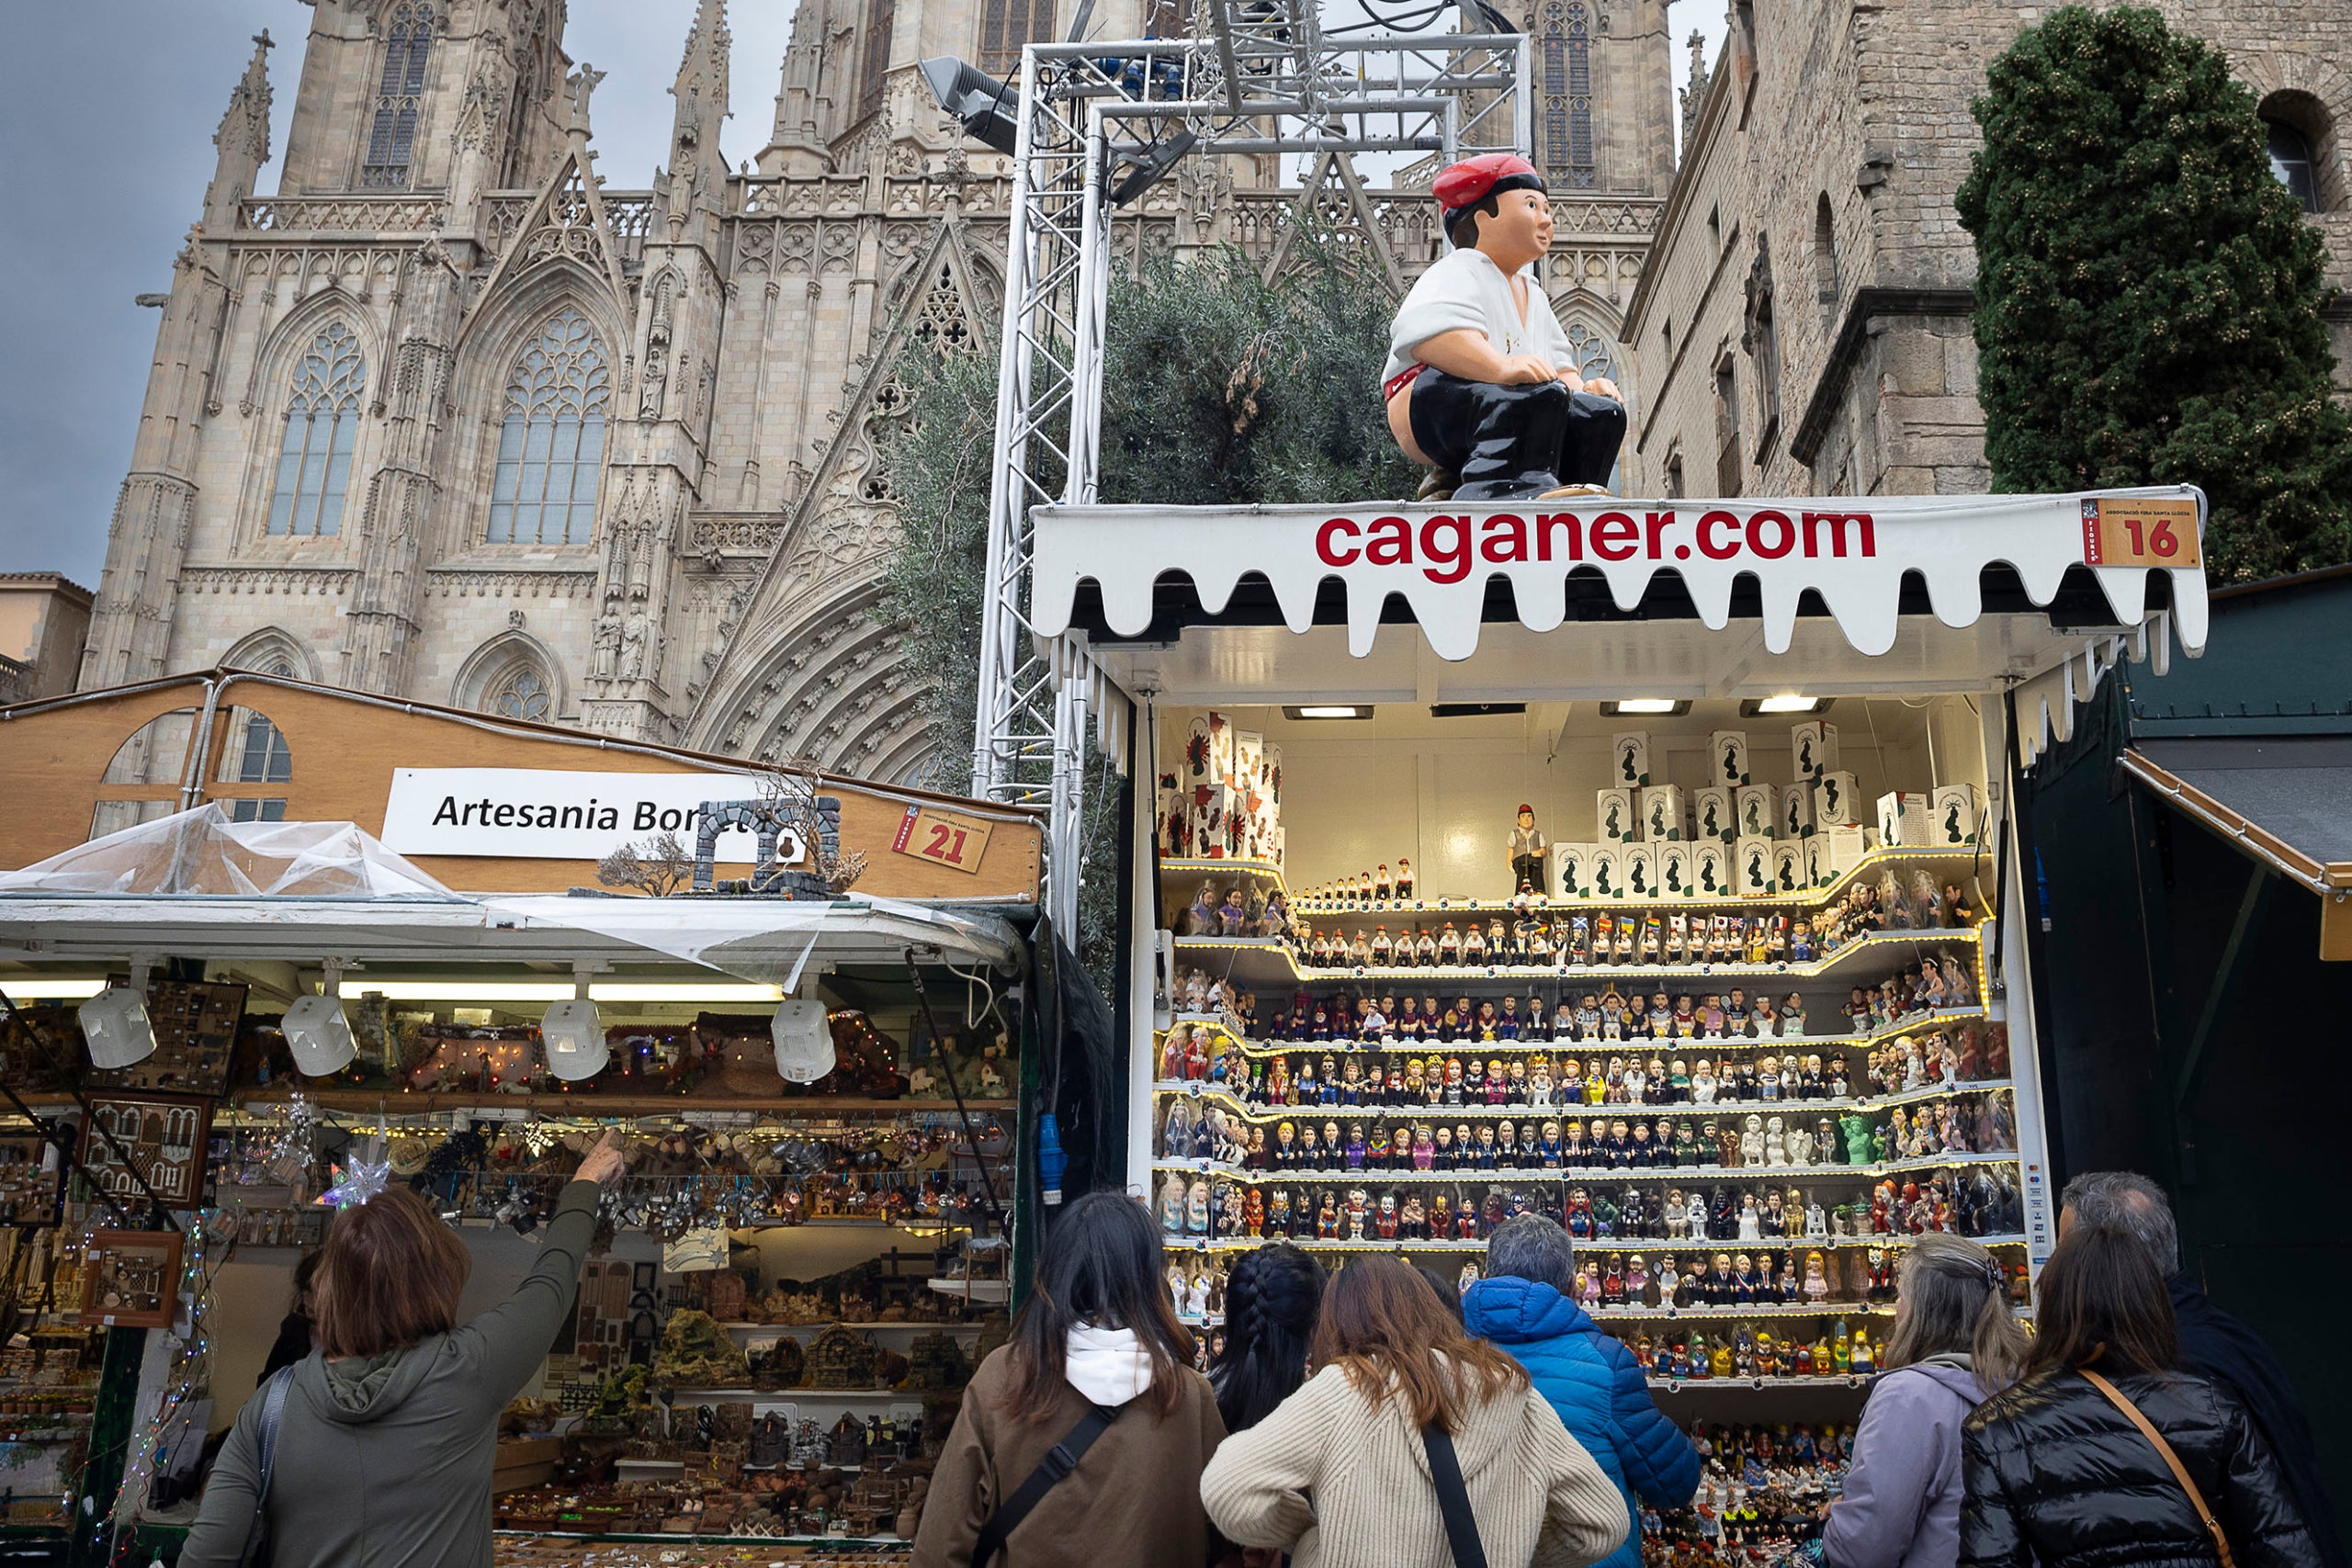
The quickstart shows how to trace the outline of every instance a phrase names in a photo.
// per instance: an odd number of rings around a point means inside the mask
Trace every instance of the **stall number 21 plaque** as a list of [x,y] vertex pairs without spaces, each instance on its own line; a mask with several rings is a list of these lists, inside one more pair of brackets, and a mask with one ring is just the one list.
[[2097,567],[2196,567],[2201,562],[2197,503],[2187,498],[2104,498],[2084,500],[2082,509],[2086,564]]
[[892,845],[893,852],[976,875],[978,872],[992,829],[987,823],[942,814],[922,807],[908,807]]

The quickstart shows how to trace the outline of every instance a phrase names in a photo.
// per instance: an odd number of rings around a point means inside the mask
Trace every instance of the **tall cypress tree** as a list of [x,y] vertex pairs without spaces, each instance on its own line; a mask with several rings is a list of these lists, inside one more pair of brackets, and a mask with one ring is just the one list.
[[2064,7],[2024,32],[1990,69],[1986,92],[1972,105],[1985,141],[1958,195],[1959,216],[1978,247],[1974,331],[1994,487],[2024,491],[2178,482],[2199,484],[2211,502],[2206,547],[2211,577],[2234,581],[2352,560],[2352,422],[2328,394],[2332,360],[2322,322],[2322,241],[2268,168],[2265,135],[2250,90],[2230,75],[2225,55],[2145,9]]

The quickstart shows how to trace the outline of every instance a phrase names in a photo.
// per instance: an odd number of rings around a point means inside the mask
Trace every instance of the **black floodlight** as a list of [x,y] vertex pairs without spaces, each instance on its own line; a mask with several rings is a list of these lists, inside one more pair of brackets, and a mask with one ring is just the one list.
[[1121,149],[1114,154],[1114,165],[1126,172],[1111,191],[1110,200],[1114,207],[1124,207],[1164,177],[1199,141],[1195,133],[1188,130],[1178,130],[1171,133],[1158,136],[1150,142],[1134,149]]
[[957,58],[942,56],[922,61],[918,68],[944,111],[958,121],[967,135],[996,151],[1012,156],[1017,151],[1018,94],[1012,87]]

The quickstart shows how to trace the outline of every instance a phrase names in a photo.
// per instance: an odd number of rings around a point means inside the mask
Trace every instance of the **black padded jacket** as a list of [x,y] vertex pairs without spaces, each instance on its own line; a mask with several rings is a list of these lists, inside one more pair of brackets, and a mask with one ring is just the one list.
[[[1979,1406],[1963,1427],[1960,1563],[1965,1568],[2210,1568],[2219,1557],[2193,1506],[2151,1442],[2087,1380],[2070,1369],[2038,1372]],[[2320,1555],[2263,1440],[2236,1400],[2214,1383],[2187,1373],[2125,1374],[2114,1383],[2167,1438],[2222,1527],[2238,1568],[2317,1568]]]

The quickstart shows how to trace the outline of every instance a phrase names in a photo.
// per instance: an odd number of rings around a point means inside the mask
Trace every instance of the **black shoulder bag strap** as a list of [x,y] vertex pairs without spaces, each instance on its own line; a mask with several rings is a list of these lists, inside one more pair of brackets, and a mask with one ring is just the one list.
[[1488,1568],[1454,1447],[1449,1435],[1434,1421],[1422,1428],[1423,1441],[1455,1568]]
[[266,1508],[273,1473],[275,1452],[286,1396],[299,1362],[281,1369],[269,1382],[257,1428],[257,1476],[254,1509],[240,1562],[245,1565],[266,1564],[268,1557],[268,1535]]
[[1073,1471],[1081,1458],[1126,1406],[1106,1406],[1096,1404],[1061,1438],[1034,1471],[983,1525],[977,1540],[971,1568],[988,1568],[1010,1535],[1022,1523],[1047,1492]]

